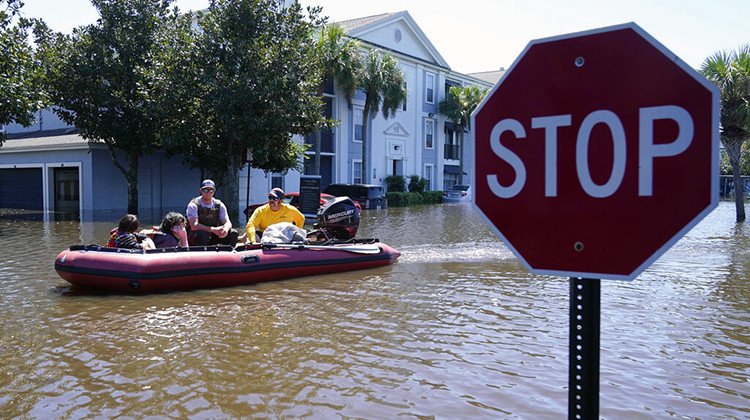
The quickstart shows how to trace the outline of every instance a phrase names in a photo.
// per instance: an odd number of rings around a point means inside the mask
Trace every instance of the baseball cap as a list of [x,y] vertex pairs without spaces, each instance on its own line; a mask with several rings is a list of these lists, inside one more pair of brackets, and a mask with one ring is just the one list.
[[268,197],[271,198],[278,199],[282,199],[285,195],[284,191],[280,188],[274,188],[268,193]]
[[207,179],[203,181],[201,185],[201,188],[206,187],[210,187],[216,189],[215,183],[211,180],[209,179]]

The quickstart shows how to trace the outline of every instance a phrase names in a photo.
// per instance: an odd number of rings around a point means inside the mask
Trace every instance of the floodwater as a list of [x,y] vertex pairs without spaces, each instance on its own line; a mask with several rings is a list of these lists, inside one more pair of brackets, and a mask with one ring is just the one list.
[[[364,212],[359,237],[376,237],[402,251],[396,265],[377,269],[230,288],[138,296],[104,294],[76,290],[56,275],[52,265],[58,252],[71,244],[104,242],[113,223],[48,222],[0,219],[0,281],[0,417],[25,419],[148,418],[477,419],[558,419],[567,416],[568,326],[569,278],[530,275],[468,205],[447,204]],[[634,281],[601,281],[601,335],[600,416],[609,419],[733,419],[750,418],[750,224],[735,224],[733,203],[725,202]]]

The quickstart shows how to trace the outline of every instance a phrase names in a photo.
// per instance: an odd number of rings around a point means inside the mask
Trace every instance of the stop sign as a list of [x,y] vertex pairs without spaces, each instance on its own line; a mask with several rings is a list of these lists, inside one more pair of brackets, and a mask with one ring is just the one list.
[[531,42],[472,115],[474,139],[473,205],[532,273],[610,279],[633,279],[718,205],[719,90],[635,24],[631,23]]

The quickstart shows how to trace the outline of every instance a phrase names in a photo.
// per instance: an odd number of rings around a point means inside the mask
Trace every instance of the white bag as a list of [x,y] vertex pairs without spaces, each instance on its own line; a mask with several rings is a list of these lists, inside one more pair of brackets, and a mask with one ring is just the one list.
[[261,243],[267,244],[268,243],[283,243],[302,242],[306,240],[306,232],[289,222],[281,222],[268,226],[263,233],[261,239]]

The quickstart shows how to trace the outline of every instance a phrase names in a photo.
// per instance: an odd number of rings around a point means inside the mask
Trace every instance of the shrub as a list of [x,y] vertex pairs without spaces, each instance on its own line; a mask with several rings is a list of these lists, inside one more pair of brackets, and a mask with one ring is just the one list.
[[387,192],[386,196],[388,203],[388,207],[401,207],[422,204],[424,203],[422,195],[418,193],[406,192]]
[[387,190],[389,192],[406,192],[406,182],[404,177],[400,175],[391,175],[385,178]]
[[416,205],[423,204],[423,198],[421,194],[416,192],[411,192],[407,193],[407,205],[411,206],[412,205]]
[[409,178],[409,185],[408,183],[409,192],[423,193],[426,187],[427,180],[417,175],[411,175]]
[[442,203],[442,191],[427,191],[422,194],[423,202],[425,204],[437,204]]
[[388,207],[399,207],[406,206],[406,197],[407,193],[403,192],[399,192],[387,191],[386,196]]

